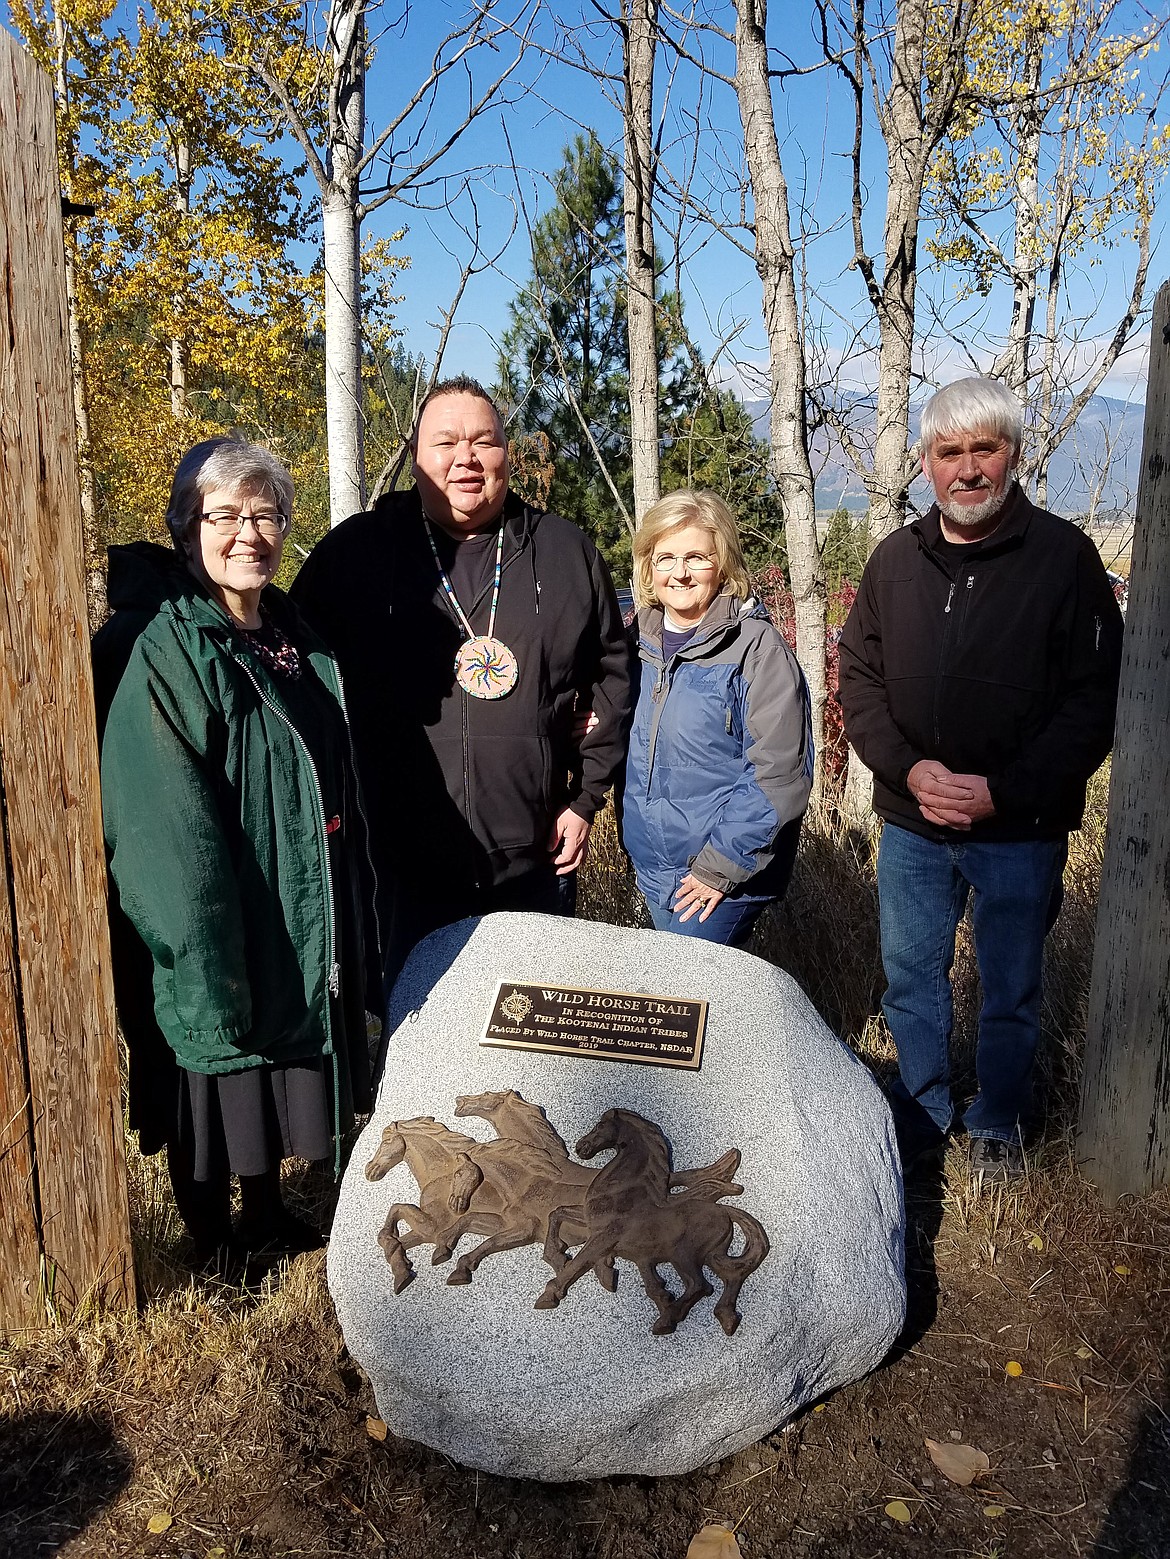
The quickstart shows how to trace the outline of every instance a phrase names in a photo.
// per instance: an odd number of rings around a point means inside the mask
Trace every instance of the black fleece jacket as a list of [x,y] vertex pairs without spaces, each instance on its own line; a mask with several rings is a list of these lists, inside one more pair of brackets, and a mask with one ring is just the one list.
[[[515,688],[501,700],[483,701],[466,695],[454,681],[454,660],[464,633],[445,600],[423,523],[418,495],[414,490],[386,495],[372,511],[349,518],[316,545],[290,593],[340,661],[368,811],[379,886],[408,892],[419,881],[447,880],[454,902],[470,888],[495,886],[549,862],[547,842],[554,818],[566,806],[591,821],[623,761],[629,705],[629,649],[609,571],[593,544],[575,525],[508,496],[496,634],[516,655],[520,674]],[[570,735],[574,704],[597,711],[600,723],[576,753]],[[475,602],[461,602],[477,633],[487,633],[491,578]]]
[[1087,781],[1111,747],[1121,655],[1122,617],[1103,565],[1091,539],[1069,522],[1032,505],[1017,488],[994,535],[954,557],[941,556],[938,508],[885,539],[870,558],[840,643],[839,695],[847,739],[874,774],[874,809],[884,818],[928,838],[960,836],[925,821],[906,784],[908,772],[921,758],[938,760],[954,771],[986,776],[996,811],[962,837],[1011,841],[1055,839],[1080,825]]

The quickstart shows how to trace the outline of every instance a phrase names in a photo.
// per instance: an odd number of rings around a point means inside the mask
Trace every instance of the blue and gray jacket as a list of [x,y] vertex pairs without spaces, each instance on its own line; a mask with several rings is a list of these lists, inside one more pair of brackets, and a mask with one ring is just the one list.
[[622,809],[622,837],[644,896],[653,903],[669,906],[680,880],[688,871],[708,886],[741,899],[773,899],[783,886],[769,877],[781,829],[798,824],[809,799],[813,760],[808,689],[797,661],[759,603],[722,593],[712,602],[694,637],[667,663],[662,650],[663,610],[658,604],[639,610],[635,626],[638,654],[634,677],[636,706],[626,765]]

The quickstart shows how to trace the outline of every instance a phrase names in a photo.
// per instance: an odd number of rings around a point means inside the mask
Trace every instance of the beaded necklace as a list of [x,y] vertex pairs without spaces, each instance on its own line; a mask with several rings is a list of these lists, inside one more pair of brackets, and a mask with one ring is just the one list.
[[299,652],[285,633],[272,620],[262,607],[261,612],[261,627],[254,629],[248,629],[235,625],[245,644],[269,670],[278,675],[293,681],[300,679],[302,669]]
[[440,558],[430,520],[424,516],[424,523],[441,584],[459,622],[468,637],[460,646],[454,661],[457,684],[470,696],[485,700],[504,698],[515,686],[518,676],[518,665],[514,654],[494,633],[501,582],[504,527],[501,521],[497,544],[493,586],[487,635],[476,635],[470,621],[459,602]]

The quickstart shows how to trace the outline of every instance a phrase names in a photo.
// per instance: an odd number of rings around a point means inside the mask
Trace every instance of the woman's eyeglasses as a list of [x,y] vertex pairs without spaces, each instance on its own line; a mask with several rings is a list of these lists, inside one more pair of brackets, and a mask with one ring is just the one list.
[[290,515],[276,511],[263,511],[246,515],[227,510],[201,513],[200,520],[214,525],[217,533],[224,536],[237,536],[246,523],[251,522],[261,537],[268,541],[274,541],[287,534],[290,523]]
[[701,573],[716,567],[716,560],[707,554],[689,553],[685,555],[663,554],[656,556],[652,561],[654,570],[667,574],[673,573],[680,564],[688,572]]

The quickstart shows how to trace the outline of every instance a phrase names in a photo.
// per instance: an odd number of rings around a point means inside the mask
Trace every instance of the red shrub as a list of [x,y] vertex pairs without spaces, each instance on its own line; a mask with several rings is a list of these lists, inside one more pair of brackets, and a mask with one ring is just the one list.
[[[828,596],[825,656],[825,675],[827,694],[824,719],[825,727],[822,757],[826,782],[829,787],[836,788],[843,779],[848,759],[848,749],[843,730],[840,707],[837,698],[840,634],[856,595],[856,587],[845,579],[839,588]],[[773,622],[795,653],[796,647],[795,612],[792,592],[780,568],[773,565],[756,577],[753,586]]]

